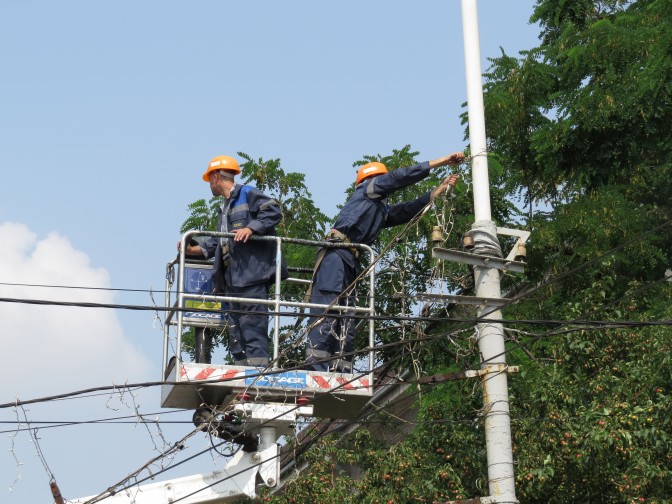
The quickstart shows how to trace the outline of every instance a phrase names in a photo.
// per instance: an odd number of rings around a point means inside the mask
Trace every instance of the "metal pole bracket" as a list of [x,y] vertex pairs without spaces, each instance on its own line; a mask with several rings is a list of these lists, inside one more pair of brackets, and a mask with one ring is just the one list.
[[489,374],[510,373],[515,373],[519,372],[519,366],[512,366],[505,364],[495,364],[486,366],[478,370],[467,370],[464,375],[469,378],[481,377]]

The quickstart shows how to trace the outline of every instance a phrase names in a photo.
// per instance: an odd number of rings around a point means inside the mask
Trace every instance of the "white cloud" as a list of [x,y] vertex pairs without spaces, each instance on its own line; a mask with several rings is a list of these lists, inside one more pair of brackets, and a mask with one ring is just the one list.
[[[42,464],[36,456],[37,446],[25,428],[24,418],[39,425],[39,447],[57,477],[63,493],[69,498],[97,493],[154,456],[163,446],[155,433],[158,427],[147,428],[121,424],[62,427],[52,429],[41,422],[65,422],[133,415],[136,407],[143,413],[158,411],[158,388],[138,390],[132,396],[128,391],[106,392],[86,398],[79,396],[74,400],[41,402],[18,408],[7,408],[0,410],[3,427],[0,439],[0,502],[38,502],[49,497],[48,477]],[[0,403],[11,403],[17,398],[25,401],[94,387],[147,381],[149,372],[155,369],[149,361],[128,339],[121,324],[118,311],[113,309],[23,304],[0,301]],[[111,282],[106,269],[93,267],[87,254],[79,250],[65,237],[55,232],[41,238],[22,223],[0,222],[0,298],[35,299],[68,302],[116,303],[115,294],[107,289]],[[102,290],[37,287],[33,285],[83,286]],[[93,464],[91,458],[93,449],[100,455]]]
[[[117,384],[143,380],[150,365],[146,358],[127,340],[115,310],[99,308],[51,306],[0,302],[0,339],[2,346],[2,362],[0,366],[1,402],[72,391],[95,386]],[[114,303],[114,293],[104,290],[69,289],[5,284],[19,284],[73,286],[104,288],[111,287],[107,270],[92,267],[88,255],[75,249],[66,237],[53,232],[41,239],[22,223],[0,222],[0,297],[75,302]]]

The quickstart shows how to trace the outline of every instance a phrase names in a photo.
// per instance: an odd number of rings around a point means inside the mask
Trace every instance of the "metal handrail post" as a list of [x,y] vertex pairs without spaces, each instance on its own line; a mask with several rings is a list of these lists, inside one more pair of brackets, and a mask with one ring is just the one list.
[[369,373],[373,372],[375,357],[374,343],[375,333],[375,322],[374,318],[375,314],[375,269],[373,266],[375,263],[375,254],[373,249],[369,248],[370,259],[369,286],[369,312],[370,316],[369,325],[369,345],[370,349],[369,356]]
[[277,369],[278,365],[277,363],[279,352],[280,311],[281,289],[281,275],[282,255],[281,238],[276,236],[276,265],[275,288],[275,306],[274,325],[273,348],[273,368]]
[[[184,298],[183,286],[184,282],[186,247],[187,239],[193,235],[199,233],[196,231],[188,231],[182,236],[180,244],[177,281],[178,285],[177,290],[177,306],[180,308],[183,306]],[[181,357],[183,322],[183,310],[179,309],[177,315],[176,344],[175,359],[176,357],[175,366],[176,370],[175,381],[179,383],[181,376],[180,370],[182,362]]]
[[[169,319],[171,315],[167,310],[164,314],[163,335],[164,335],[163,350],[161,373],[161,379],[164,380],[164,371],[167,367],[169,344]],[[165,307],[170,307],[170,292],[171,286],[167,274],[165,282],[165,294],[164,292]],[[168,265],[167,270],[168,272]]]

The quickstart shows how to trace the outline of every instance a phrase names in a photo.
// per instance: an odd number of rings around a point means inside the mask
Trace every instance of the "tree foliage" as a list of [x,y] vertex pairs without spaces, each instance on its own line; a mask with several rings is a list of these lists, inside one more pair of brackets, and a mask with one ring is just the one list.
[[[542,25],[542,46],[523,52],[520,59],[505,55],[492,60],[493,66],[488,75],[486,108],[491,150],[510,168],[511,189],[524,189],[532,199],[564,197],[578,197],[606,185],[639,186],[640,194],[630,194],[643,202],[664,204],[670,189],[670,130],[668,125],[672,119],[672,61],[669,53],[672,37],[669,27],[672,5],[668,0],[611,1],[599,2],[585,0],[557,1],[539,1],[532,19]],[[646,187],[659,188],[652,200],[640,191]]]
[[[486,105],[490,147],[509,175],[508,189],[525,195],[528,203],[539,199],[553,203],[550,211],[534,214],[528,223],[533,228],[528,275],[538,288],[506,313],[512,319],[563,320],[567,323],[516,327],[536,336],[520,341],[520,333],[507,333],[521,343],[513,346],[509,358],[522,363],[525,372],[512,380],[518,496],[526,502],[664,502],[672,490],[669,458],[670,428],[669,326],[637,327],[636,322],[670,320],[671,283],[662,281],[671,262],[670,189],[670,116],[672,55],[669,51],[672,3],[665,1],[539,1],[532,19],[542,25],[541,45],[514,58],[506,55],[493,60],[486,86]],[[571,321],[601,321],[591,329],[580,330]],[[608,322],[632,323],[629,329],[609,328]]]
[[[521,366],[522,372],[510,378],[512,423],[517,494],[522,502],[667,502],[672,494],[670,326],[646,324],[671,320],[672,283],[663,279],[672,262],[670,175],[672,90],[672,3],[668,0],[621,1],[539,0],[531,19],[541,25],[540,45],[513,57],[506,54],[492,60],[485,84],[486,118],[496,224],[505,226],[516,214],[504,211],[507,199],[520,197],[527,207],[527,225],[533,232],[529,246],[526,279],[506,275],[503,285],[522,294],[519,302],[503,310],[507,319],[538,322],[506,324],[508,362]],[[427,502],[483,496],[488,494],[483,432],[475,412],[482,407],[473,383],[448,382],[423,392],[416,429],[404,441],[391,447],[378,444],[359,430],[357,449],[347,450],[348,440],[340,440],[344,458],[364,469],[364,476],[355,483],[339,477],[338,469],[321,466],[324,480],[310,480],[311,492],[349,489],[349,502]],[[410,308],[407,296],[422,289],[432,268],[427,238],[432,219],[427,216],[407,243],[394,243],[393,231],[383,237],[379,249],[391,242],[390,258],[403,258],[404,269],[387,276],[382,268],[377,292],[405,294],[380,301],[380,313],[399,314]],[[443,339],[413,347],[414,363],[427,374],[473,368],[479,364],[470,341]],[[454,228],[458,235],[469,226],[469,178],[458,188],[460,212]],[[464,288],[459,271],[447,271],[453,289]],[[399,340],[403,327],[391,322],[387,341]],[[442,334],[449,326],[422,327],[426,336]],[[299,483],[288,488],[278,502],[291,502]],[[394,166],[394,160],[370,155],[364,161],[382,159]],[[418,154],[399,151],[400,158]],[[375,420],[395,423],[383,415]]]

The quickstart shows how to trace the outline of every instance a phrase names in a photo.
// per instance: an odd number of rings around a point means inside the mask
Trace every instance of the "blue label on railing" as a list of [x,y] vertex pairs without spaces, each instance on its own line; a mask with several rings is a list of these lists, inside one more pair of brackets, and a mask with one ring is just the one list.
[[283,388],[302,389],[306,387],[306,371],[295,371],[267,374],[269,375],[260,375],[259,373],[263,372],[263,368],[258,370],[246,370],[246,375],[255,375],[246,378],[246,385],[261,386]]

